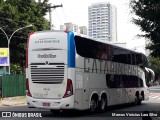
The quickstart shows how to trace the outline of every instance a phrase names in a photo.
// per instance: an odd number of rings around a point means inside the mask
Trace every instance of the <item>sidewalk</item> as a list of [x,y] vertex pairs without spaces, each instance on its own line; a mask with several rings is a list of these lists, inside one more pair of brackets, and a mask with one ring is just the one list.
[[150,88],[152,89],[152,88],[156,89],[160,89],[160,85],[158,85],[149,87]]
[[24,96],[16,96],[18,97],[14,97],[4,98],[0,100],[0,106],[12,106],[23,105],[27,105],[26,101],[26,97]]

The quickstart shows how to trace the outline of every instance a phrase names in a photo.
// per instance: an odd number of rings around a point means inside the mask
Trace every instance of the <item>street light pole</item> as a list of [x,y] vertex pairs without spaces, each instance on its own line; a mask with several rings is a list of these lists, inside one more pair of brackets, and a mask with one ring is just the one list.
[[10,41],[13,35],[18,31],[25,28],[32,27],[34,25],[31,24],[26,26],[25,26],[18,29],[13,32],[8,40],[8,46],[9,48]]
[[9,75],[10,73],[10,41],[12,37],[16,32],[25,28],[32,27],[34,25],[31,24],[26,26],[25,26],[18,29],[13,32],[9,38],[8,36],[4,30],[0,27],[0,30],[2,30],[6,37],[8,42],[8,52],[9,66]]

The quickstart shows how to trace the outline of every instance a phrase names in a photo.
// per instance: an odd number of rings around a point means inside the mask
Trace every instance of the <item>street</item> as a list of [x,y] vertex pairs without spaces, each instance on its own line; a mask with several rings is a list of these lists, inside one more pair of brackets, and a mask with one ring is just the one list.
[[[29,113],[37,113],[37,119],[45,120],[57,119],[63,120],[64,119],[77,119],[75,120],[86,119],[84,120],[92,119],[107,120],[105,119],[114,120],[141,120],[142,116],[136,116],[135,118],[135,115],[131,117],[127,117],[127,114],[133,114],[131,113],[139,114],[144,112],[145,111],[153,111],[151,112],[152,116],[152,120],[160,120],[160,117],[155,117],[158,112],[159,110],[160,112],[160,89],[154,90],[156,89],[150,89],[150,99],[151,100],[142,102],[142,105],[136,106],[129,104],[125,104],[116,106],[108,107],[108,109],[106,112],[102,113],[96,113],[92,114],[87,111],[75,111],[61,112],[58,114],[52,114],[49,110],[39,109],[29,108],[26,106],[16,106],[12,107],[6,106],[2,106],[0,107],[0,111],[14,112],[21,113],[29,115],[30,118],[29,119],[27,115],[25,118],[15,116],[19,114],[14,114],[13,116],[15,117],[4,117],[0,119],[3,120],[14,120],[21,119],[30,120],[34,120],[35,118]],[[115,113],[118,116],[114,117]],[[125,114],[125,117],[122,115]]]
[[0,0],[0,91],[0,120],[33,120],[37,119],[46,120],[65,120],[63,119],[72,120],[138,120],[160,120],[160,29],[160,0],[103,0],[21,0]]
[[[104,113],[100,113],[90,114],[89,112],[85,111],[74,111],[74,113],[70,111],[71,112],[57,114],[53,114],[49,111],[41,109],[34,109],[28,108],[25,106],[7,107],[0,107],[0,110],[3,111],[18,111],[19,113],[29,111],[27,112],[36,113],[37,113],[39,110],[41,114],[42,112],[42,118],[38,117],[40,119],[45,120],[47,117],[47,120],[56,119],[58,119],[57,118],[61,120],[65,118],[66,119],[78,119],[76,120],[83,119],[98,119],[103,120],[107,118],[107,119],[114,120],[140,120],[141,117],[111,117],[111,114],[114,113],[131,113],[139,111],[155,111],[155,114],[158,111],[160,111],[160,98],[158,101],[158,98],[153,98],[146,102],[143,102],[142,105],[138,106],[128,105],[121,105],[110,107],[109,110]],[[6,118],[1,118],[1,120],[16,120],[17,118],[18,117],[12,118],[14,117],[10,118],[8,117]],[[33,120],[36,118],[20,118],[19,119]],[[155,120],[156,120],[156,118],[154,118]],[[158,120],[158,117],[157,119]]]

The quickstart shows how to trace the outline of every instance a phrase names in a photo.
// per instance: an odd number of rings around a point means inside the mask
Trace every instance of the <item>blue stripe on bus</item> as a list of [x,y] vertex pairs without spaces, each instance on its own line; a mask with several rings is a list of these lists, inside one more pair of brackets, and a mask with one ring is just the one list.
[[72,67],[71,68],[75,67],[75,47],[74,34],[73,32],[69,31],[68,34],[68,67]]

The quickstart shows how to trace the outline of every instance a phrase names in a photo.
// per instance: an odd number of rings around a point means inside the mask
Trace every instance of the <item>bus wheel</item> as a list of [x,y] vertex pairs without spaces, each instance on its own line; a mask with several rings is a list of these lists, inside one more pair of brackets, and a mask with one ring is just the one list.
[[138,96],[140,95],[136,95],[134,104],[137,105],[141,105],[142,101],[141,97]]
[[93,97],[90,102],[90,110],[91,112],[95,112],[97,107],[97,102]]
[[103,97],[102,96],[100,103],[100,112],[104,112],[106,109],[107,103],[107,99]]
[[141,105],[142,101],[142,97],[141,95],[138,99],[137,105]]

